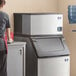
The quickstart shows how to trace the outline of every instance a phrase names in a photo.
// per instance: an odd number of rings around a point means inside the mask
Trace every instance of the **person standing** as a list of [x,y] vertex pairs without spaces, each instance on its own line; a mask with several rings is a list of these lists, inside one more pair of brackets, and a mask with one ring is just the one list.
[[12,40],[10,36],[10,25],[9,18],[8,14],[2,11],[1,10],[5,4],[7,2],[4,0],[0,0],[0,76],[7,76],[7,43],[5,39],[5,31],[7,33],[8,41],[11,42],[12,42]]

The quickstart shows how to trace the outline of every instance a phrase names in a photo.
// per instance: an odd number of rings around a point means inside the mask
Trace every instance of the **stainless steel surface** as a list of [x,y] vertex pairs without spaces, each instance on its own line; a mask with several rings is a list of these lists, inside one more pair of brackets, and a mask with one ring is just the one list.
[[26,59],[25,56],[26,49],[25,51],[26,46],[26,42],[15,42],[11,44],[8,44],[8,51],[7,64],[7,75],[10,76],[25,76],[25,67],[26,69],[25,64]]
[[58,57],[50,58],[46,58],[40,59],[39,57],[38,62],[38,76],[70,76],[70,56],[64,56],[62,57]]
[[15,34],[30,35],[62,35],[63,33],[63,14],[53,14],[51,13],[47,14],[49,13],[43,14],[39,14],[41,13],[35,14],[31,14],[33,13],[29,14],[24,13],[26,14],[15,14],[14,17],[14,28],[15,26],[14,32]]
[[66,45],[65,39],[61,37],[62,38],[58,37],[53,37],[49,38],[43,37],[45,38],[34,38],[32,39],[37,53],[38,57],[45,57],[58,56],[69,55],[69,50],[67,46]]
[[61,14],[44,14],[46,15],[43,14],[39,15],[41,14],[37,15],[31,15],[31,24],[30,22],[31,28],[31,35],[57,35],[61,34],[62,35],[63,34],[63,30],[59,31],[58,32],[58,27],[62,27],[63,29],[63,15]]

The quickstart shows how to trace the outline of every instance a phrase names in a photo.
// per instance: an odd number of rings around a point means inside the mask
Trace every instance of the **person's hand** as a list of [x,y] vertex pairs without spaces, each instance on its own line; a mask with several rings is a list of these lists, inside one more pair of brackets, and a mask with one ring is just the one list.
[[13,42],[14,41],[10,38],[7,42],[8,44],[9,42],[9,44]]

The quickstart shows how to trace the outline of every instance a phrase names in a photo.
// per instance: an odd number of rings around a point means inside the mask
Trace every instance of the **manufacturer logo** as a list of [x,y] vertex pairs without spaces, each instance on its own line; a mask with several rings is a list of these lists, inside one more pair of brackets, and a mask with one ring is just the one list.
[[65,61],[66,62],[70,59],[67,58],[63,60]]
[[62,17],[57,17],[58,20],[62,19],[60,18]]

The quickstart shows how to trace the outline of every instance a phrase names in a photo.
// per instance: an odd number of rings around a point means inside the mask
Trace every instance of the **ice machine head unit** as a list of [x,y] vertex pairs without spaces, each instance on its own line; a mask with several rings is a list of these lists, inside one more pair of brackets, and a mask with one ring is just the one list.
[[62,30],[63,26],[63,15],[61,14],[57,14],[47,13],[49,14],[45,13],[26,13],[22,14],[18,13],[14,13],[14,22],[15,24],[14,25],[15,29],[14,30],[15,34],[32,35],[62,35],[63,33],[63,28]]

